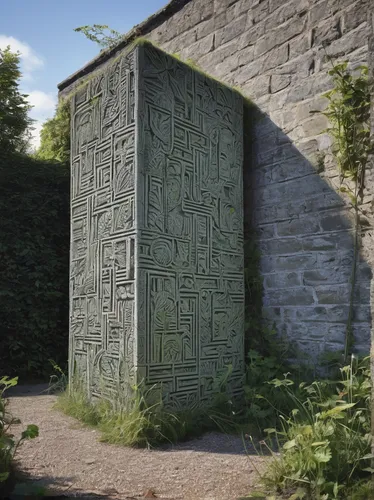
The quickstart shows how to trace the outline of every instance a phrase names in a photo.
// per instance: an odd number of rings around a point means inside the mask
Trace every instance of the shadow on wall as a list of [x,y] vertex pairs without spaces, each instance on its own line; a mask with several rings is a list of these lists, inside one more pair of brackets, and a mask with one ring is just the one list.
[[[328,180],[334,176],[338,178],[336,169],[316,153],[318,149],[317,138],[306,142],[298,149],[291,140],[268,116],[255,106],[251,106],[246,112],[244,188],[245,233],[253,226],[258,233],[258,245],[261,255],[260,269],[263,280],[263,315],[271,324],[275,324],[278,333],[286,336],[290,342],[306,354],[313,364],[317,364],[319,356],[326,352],[344,350],[351,291],[350,281],[354,259],[354,232],[353,215],[342,198]],[[365,354],[369,352],[371,315],[370,308],[370,283],[372,276],[371,268],[362,255],[361,248],[367,248],[368,233],[363,232],[360,236],[360,255],[357,262],[357,273],[354,294],[354,311],[353,320],[354,352]]]

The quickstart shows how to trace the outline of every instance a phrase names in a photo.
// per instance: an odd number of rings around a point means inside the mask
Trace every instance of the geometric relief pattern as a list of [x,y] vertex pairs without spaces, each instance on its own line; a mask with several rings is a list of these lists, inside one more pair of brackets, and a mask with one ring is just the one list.
[[243,102],[239,95],[146,43],[116,60],[110,68],[90,81],[73,99],[72,142],[72,208],[70,370],[76,367],[85,378],[90,395],[114,398],[117,390],[142,380],[151,385],[161,383],[165,401],[170,407],[179,408],[210,400],[217,389],[216,382],[230,367],[232,371],[229,381],[233,395],[242,390],[244,363],[243,192],[242,179],[243,157]]
[[86,381],[89,395],[102,396],[112,399],[120,385],[127,389],[127,382],[135,382],[134,278],[135,228],[135,83],[134,53],[115,61],[109,71],[93,77],[72,99],[71,217],[72,232],[71,244],[70,298],[70,374],[76,369]]
[[141,284],[139,291],[138,366],[149,384],[161,382],[170,404],[177,407],[189,406],[210,399],[216,389],[215,382],[232,365],[231,388],[235,393],[242,389],[244,366],[243,211],[243,102],[240,95],[150,45],[146,45],[139,53],[141,71],[139,82],[139,142],[142,153],[138,162],[140,196],[138,265]]

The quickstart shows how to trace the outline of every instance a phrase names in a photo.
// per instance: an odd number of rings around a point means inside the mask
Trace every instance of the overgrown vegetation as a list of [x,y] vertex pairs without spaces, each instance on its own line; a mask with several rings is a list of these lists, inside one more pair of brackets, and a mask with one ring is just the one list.
[[[276,346],[276,354],[272,353],[272,346],[276,345],[267,332],[264,336],[266,343],[249,352],[248,377],[249,414],[274,423],[266,430],[267,438],[260,442],[258,453],[267,457],[266,472],[260,474],[266,492],[256,491],[251,498],[285,499],[294,500],[365,499],[374,498],[371,475],[374,471],[371,467],[373,457],[371,450],[372,443],[370,409],[371,386],[369,362],[368,358],[359,364],[351,353],[354,348],[352,330],[354,293],[361,226],[361,215],[366,165],[373,148],[369,125],[370,111],[370,90],[366,67],[356,68],[356,74],[349,73],[347,63],[334,65],[330,73],[335,87],[324,96],[330,101],[324,113],[329,119],[333,128],[329,129],[334,139],[333,151],[340,171],[340,192],[346,193],[354,211],[354,260],[350,282],[351,288],[350,308],[346,332],[345,353],[338,359],[347,361],[351,354],[351,364],[340,368],[340,377],[338,381],[321,379],[306,383],[296,383],[292,378],[296,374],[290,364],[282,363],[281,344]],[[277,376],[270,382],[263,380],[289,366],[283,377]],[[257,282],[252,278],[250,288]],[[250,380],[256,381],[254,387]]]
[[173,443],[197,436],[208,430],[220,430],[226,432],[232,432],[237,429],[237,423],[233,418],[233,404],[227,397],[225,388],[226,378],[222,380],[220,391],[210,407],[201,406],[174,412],[165,407],[162,397],[162,390],[160,386],[145,387],[142,383],[131,388],[132,397],[121,396],[121,388],[118,388],[115,403],[104,399],[96,400],[90,400],[79,378],[74,377],[67,389],[59,395],[56,408],[88,425],[97,427],[102,433],[101,441],[128,446],[151,447],[166,443]]
[[47,360],[51,358],[63,367],[66,362],[68,339],[68,286],[69,246],[69,170],[67,166],[41,162],[19,154],[0,155],[0,233],[4,236],[0,243],[0,278],[1,286],[0,331],[0,376],[7,374],[30,378],[48,378],[50,371]]
[[333,64],[333,68],[329,72],[333,80],[334,88],[323,95],[329,100],[329,104],[324,113],[329,119],[331,126],[329,132],[334,140],[333,151],[340,174],[340,185],[339,190],[347,195],[354,210],[354,255],[350,283],[351,288],[349,314],[346,327],[344,358],[345,363],[353,349],[354,341],[352,327],[354,309],[353,308],[356,280],[357,263],[359,255],[359,240],[361,227],[360,210],[363,201],[365,182],[365,172],[369,156],[373,149],[373,143],[370,132],[370,90],[367,66],[356,67],[356,74],[352,74],[348,69],[348,62],[337,64]]
[[5,397],[5,391],[16,385],[18,380],[17,378],[2,377],[0,380],[0,494],[3,499],[13,488],[13,481],[11,476],[13,472],[13,460],[18,448],[25,439],[32,439],[38,436],[39,431],[37,426],[29,424],[17,440],[11,432],[11,426],[16,423],[20,423],[8,412],[8,403]]
[[[371,443],[370,424],[370,395],[371,391],[369,359],[358,362],[353,356],[351,364],[341,368],[341,377],[337,382],[326,380],[315,381],[310,384],[301,384],[297,388],[287,374],[283,379],[275,379],[270,383],[293,403],[293,410],[288,414],[280,414],[277,428],[266,429],[268,437],[260,443],[259,453],[267,458],[267,469],[261,476],[262,483],[279,496],[268,496],[274,499],[278,498],[316,500],[366,498],[359,496],[365,491],[372,471],[370,465],[372,457],[370,450]],[[274,448],[280,450],[280,455],[274,452]],[[251,498],[257,498],[255,493]],[[265,492],[262,497],[267,497]]]
[[55,113],[54,117],[45,122],[40,133],[40,146],[35,156],[38,159],[42,160],[66,163],[67,164],[70,160],[70,108],[68,100],[60,100]]
[[61,364],[66,363],[68,326],[68,289],[69,221],[69,171],[67,165],[58,165],[33,159],[25,154],[31,121],[28,117],[29,107],[26,96],[19,92],[19,82],[21,75],[19,68],[19,56],[8,49],[0,50],[0,230],[2,237],[0,244],[0,280],[1,284],[0,333],[0,377],[5,374],[31,378],[49,376],[49,368],[46,362],[51,357]]

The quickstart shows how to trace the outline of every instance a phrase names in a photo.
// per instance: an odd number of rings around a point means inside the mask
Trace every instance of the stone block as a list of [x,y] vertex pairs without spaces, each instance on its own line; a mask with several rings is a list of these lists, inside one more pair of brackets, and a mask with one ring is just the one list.
[[317,259],[316,255],[310,254],[305,254],[285,256],[263,256],[262,255],[260,265],[261,270],[263,274],[275,272],[298,271],[309,270],[314,269],[316,265]]
[[348,316],[349,310],[349,305],[326,305],[324,306],[313,306],[301,308],[298,308],[295,313],[296,320],[301,321],[309,322],[310,321],[314,322],[333,323],[344,323],[346,324]]
[[268,32],[266,35],[255,44],[255,56],[259,56],[277,46],[282,44],[291,39],[295,36],[299,35],[305,28],[306,24],[306,17],[297,17],[290,20],[282,25],[277,27],[276,33],[273,31]]
[[309,137],[318,135],[328,128],[329,124],[327,117],[322,114],[314,114],[308,119],[302,123],[303,137]]
[[367,31],[365,28],[366,23],[363,23],[355,29],[348,32],[341,37],[337,40],[333,41],[330,45],[326,47],[326,51],[329,57],[341,57],[346,56],[355,50],[364,46],[367,44]]
[[307,31],[292,39],[289,43],[289,56],[290,60],[301,55],[303,55],[310,49],[311,45],[311,31]]
[[[266,23],[265,25],[266,20],[252,26],[252,25],[246,27],[245,31],[240,36],[237,41],[237,46],[238,50],[242,50],[244,48],[255,44],[257,40],[261,38],[266,32]],[[256,52],[256,57],[258,56]]]
[[261,239],[263,240],[271,238],[273,238],[275,234],[275,225],[271,223],[266,223],[268,224],[258,224],[256,227]]
[[307,306],[315,304],[315,299],[312,287],[296,287],[294,288],[280,289],[266,290],[263,300],[265,306]]
[[321,23],[312,30],[311,39],[311,46],[328,45],[333,41],[341,37],[341,19],[338,17],[333,17],[328,19]]
[[349,304],[350,292],[350,287],[348,283],[340,285],[324,285],[316,287],[315,290],[316,296],[319,304]]
[[270,75],[261,75],[255,78],[254,78],[247,83],[242,85],[243,93],[250,98],[256,99],[269,93],[270,89]]
[[363,23],[367,22],[367,11],[366,6],[361,0],[355,3],[348,8],[343,14],[342,29],[344,33],[348,32],[354,29]]
[[305,217],[283,222],[277,224],[277,234],[280,236],[292,236],[299,235],[312,234],[316,233],[320,231],[319,220],[312,216],[310,217]]
[[197,61],[200,57],[204,56],[214,50],[215,47],[214,42],[214,34],[212,33],[200,39],[191,45],[187,44],[187,48],[181,51],[181,57],[184,59],[191,59]]
[[215,19],[216,18],[212,17],[198,24],[196,28],[196,36],[197,40],[198,40],[205,37],[210,34],[214,33],[215,29]]
[[308,270],[304,271],[303,276],[303,285],[311,285],[336,284],[346,284],[350,278],[351,274],[351,267],[347,267],[339,270],[339,272],[332,268],[326,269],[318,269]]
[[214,381],[232,366],[228,389],[233,395],[241,393],[244,370],[244,314],[242,172],[243,150],[243,102],[239,95],[147,43],[116,57],[103,73],[97,73],[72,96],[72,144],[71,187],[72,229],[70,288],[70,375],[77,371],[85,385],[89,396],[115,400],[118,395],[130,397],[132,385],[145,381],[145,387],[162,384],[164,403],[174,409],[208,403],[214,396]]
[[371,315],[370,304],[367,304],[363,305],[355,305],[354,310],[353,321],[357,323],[365,323],[370,324],[371,320]]
[[220,63],[230,56],[236,52],[236,45],[235,41],[233,41],[228,43],[223,46],[217,48],[211,53],[205,55],[199,58],[199,63],[205,70],[210,71],[214,71],[216,65]]
[[[341,248],[341,233],[334,233],[332,234],[314,235],[307,237],[303,236],[301,240],[302,246],[304,251],[319,250],[335,250]],[[352,246],[352,241],[350,236],[348,233],[350,243]]]
[[254,48],[253,46],[249,46],[242,49],[242,50],[238,52],[238,66],[242,66],[252,62],[254,59]]
[[352,228],[352,222],[349,216],[349,212],[345,210],[339,213],[326,213],[321,216],[320,221],[321,227],[323,231],[336,231],[344,229],[348,229]]
[[244,31],[246,27],[247,18],[247,14],[242,14],[240,17],[232,21],[221,28],[215,33],[216,39],[216,45],[219,46],[224,44],[240,36]]
[[266,289],[271,288],[286,288],[298,286],[303,284],[300,274],[297,272],[276,272],[272,274],[264,275],[264,286]]
[[263,241],[259,243],[259,249],[263,255],[287,255],[297,253],[303,251],[303,245],[301,240],[296,238],[275,238],[270,241]]
[[273,75],[271,76],[270,89],[271,93],[275,93],[280,91],[289,86],[291,82],[291,76],[289,75]]
[[257,5],[252,7],[251,11],[250,11],[253,24],[256,24],[264,19],[268,16],[269,12],[269,0],[266,0],[261,2]]
[[261,67],[261,71],[266,71],[270,69],[274,68],[288,61],[289,53],[289,48],[287,43],[282,45],[271,50],[270,53],[265,56],[263,60],[258,61]]

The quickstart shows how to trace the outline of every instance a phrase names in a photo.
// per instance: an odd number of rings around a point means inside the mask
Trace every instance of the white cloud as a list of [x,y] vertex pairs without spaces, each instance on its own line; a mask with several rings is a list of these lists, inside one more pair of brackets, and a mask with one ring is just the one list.
[[56,95],[43,92],[38,90],[28,91],[28,101],[33,107],[30,112],[30,117],[34,119],[32,135],[32,147],[36,149],[40,146],[40,131],[42,127],[43,122],[47,119],[53,116],[55,108],[57,103],[57,99]]
[[31,131],[30,148],[31,152],[34,152],[39,148],[40,144],[40,132],[42,128],[42,121],[38,121],[33,123],[33,130]]
[[56,97],[54,94],[50,94],[37,90],[29,91],[27,99],[33,107],[30,114],[32,118],[39,119],[44,119],[52,115],[54,111],[56,104]]
[[43,59],[26,43],[22,42],[14,37],[0,34],[0,48],[4,50],[7,46],[11,47],[12,51],[16,51],[20,52],[21,71],[22,71],[24,80],[33,80],[32,73],[39,68],[43,67],[44,63]]

